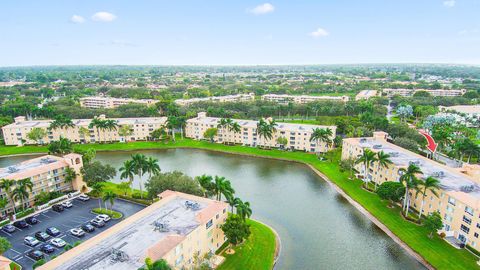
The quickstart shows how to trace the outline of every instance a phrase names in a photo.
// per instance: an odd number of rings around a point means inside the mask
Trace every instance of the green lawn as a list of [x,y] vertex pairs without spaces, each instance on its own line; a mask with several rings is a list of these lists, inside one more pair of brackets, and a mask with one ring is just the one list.
[[243,244],[234,248],[235,252],[234,254],[230,255],[224,253],[220,254],[227,259],[216,269],[221,270],[234,270],[236,269],[241,270],[246,269],[267,270],[271,270],[273,267],[275,248],[276,243],[275,235],[270,228],[262,224],[249,219],[248,223],[251,227],[251,235]]
[[10,265],[10,269],[13,270],[21,270],[22,268],[20,265],[15,262],[11,262]]
[[[348,180],[348,174],[340,172],[338,161],[341,155],[338,151],[334,157],[333,162],[319,162],[315,155],[301,152],[287,152],[276,150],[263,150],[251,147],[235,146],[228,146],[220,144],[213,144],[203,141],[196,141],[188,139],[179,140],[175,143],[166,144],[158,142],[142,142],[103,144],[81,145],[75,146],[82,149],[93,148],[98,151],[119,150],[157,149],[178,148],[194,148],[267,157],[277,158],[305,163],[311,165],[326,175],[329,179],[343,190],[353,199],[358,202],[373,215],[376,217],[401,239],[429,262],[437,269],[478,269],[480,268],[476,263],[477,258],[466,250],[457,250],[444,241],[437,237],[431,239],[427,238],[428,232],[423,228],[403,220],[397,210],[386,207],[387,203],[381,200],[374,194],[365,191],[360,188],[361,182]],[[0,155],[28,153],[32,147],[10,147],[0,146]],[[40,151],[41,147],[33,148]]]
[[122,217],[123,215],[120,213],[116,211],[108,210],[104,208],[96,208],[92,209],[92,212],[98,214],[105,214],[109,216],[113,219],[118,219]]

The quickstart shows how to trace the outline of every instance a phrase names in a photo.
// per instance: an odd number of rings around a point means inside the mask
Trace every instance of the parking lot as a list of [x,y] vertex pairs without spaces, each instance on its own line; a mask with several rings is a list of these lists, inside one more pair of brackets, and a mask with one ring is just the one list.
[[[110,220],[103,228],[97,228],[91,233],[87,233],[81,238],[71,235],[69,231],[73,228],[78,228],[87,223],[97,215],[92,213],[91,209],[99,206],[99,202],[96,198],[85,202],[73,199],[71,208],[67,208],[62,212],[58,213],[50,209],[35,215],[39,222],[34,225],[29,225],[28,228],[22,229],[16,228],[16,232],[10,233],[0,230],[0,236],[5,237],[11,242],[12,248],[5,252],[3,255],[17,262],[25,269],[32,269],[35,260],[26,255],[34,248],[24,244],[24,237],[29,236],[33,237],[36,232],[41,231],[45,232],[48,227],[54,227],[61,231],[61,234],[57,237],[62,239],[71,245],[78,241],[84,241],[108,229],[122,220]],[[113,209],[124,214],[124,218],[130,216],[135,213],[144,208],[144,206],[139,205],[121,200],[115,200]],[[46,258],[62,253],[64,249],[55,247],[55,251],[49,254],[45,254]]]

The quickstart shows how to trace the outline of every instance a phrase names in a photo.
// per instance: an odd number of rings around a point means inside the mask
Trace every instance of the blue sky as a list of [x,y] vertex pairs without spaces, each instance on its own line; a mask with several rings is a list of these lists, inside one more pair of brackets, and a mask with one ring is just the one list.
[[180,65],[190,64],[197,65],[300,64],[422,62],[429,63],[457,63],[480,64],[480,0],[339,0],[243,1],[225,0],[221,1],[179,0],[171,1],[147,0],[1,0],[0,5],[0,66],[37,65],[117,64]]

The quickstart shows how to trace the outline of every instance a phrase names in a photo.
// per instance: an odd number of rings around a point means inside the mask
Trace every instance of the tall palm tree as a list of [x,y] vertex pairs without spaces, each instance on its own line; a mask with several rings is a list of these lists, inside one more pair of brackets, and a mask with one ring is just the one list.
[[244,202],[240,200],[241,201],[237,204],[236,209],[237,215],[238,215],[244,220],[252,215],[252,210],[249,202]]
[[[386,168],[391,164],[393,163],[390,158],[391,156],[383,151],[381,151],[377,152],[376,159],[377,165],[378,163],[378,168]],[[377,187],[377,183],[375,180],[374,185],[375,183],[375,190]]]
[[172,138],[172,139],[174,142],[176,141],[175,136],[175,129],[178,125],[178,118],[175,116],[172,115],[167,117],[167,121],[166,123],[167,127],[171,130]]
[[221,132],[223,140],[223,143],[225,143],[225,132],[229,127],[229,119],[231,122],[231,119],[222,118],[219,120],[219,124],[218,122],[217,127]]
[[213,194],[214,186],[213,180],[212,176],[203,174],[203,175],[195,177],[202,189],[204,196],[204,197],[208,197],[212,195]]
[[328,149],[333,143],[332,139],[331,138],[333,135],[333,133],[331,129],[329,128],[321,129],[323,128],[315,128],[312,133],[310,138],[310,142],[315,141],[317,147],[320,142],[324,142],[326,144],[327,148]]
[[440,188],[440,181],[432,176],[428,176],[424,181],[420,180],[419,183],[420,188],[420,192],[422,195],[422,200],[420,209],[419,213],[419,217],[420,219],[423,211],[424,203],[427,193],[429,189],[431,193],[437,197],[438,197],[438,193],[435,191]]
[[231,206],[231,213],[234,213],[234,207],[236,207],[242,202],[241,199],[236,197],[232,195],[228,195],[227,197],[226,195],[226,199],[227,203]]
[[29,191],[32,192],[33,187],[33,183],[31,182],[30,178],[27,178],[19,180],[17,182],[16,188],[12,191],[14,200],[20,200],[20,201],[22,205],[22,210],[25,210],[25,202],[24,204],[25,199],[28,199],[30,194]]
[[68,167],[67,167],[64,172],[64,179],[66,183],[70,183],[77,177],[77,173],[72,168]]
[[117,198],[117,194],[112,191],[109,190],[104,193],[102,199],[103,200],[105,204],[105,208],[108,210],[106,202],[108,201],[110,203],[111,207],[111,211],[113,211],[113,207],[115,199]]
[[148,157],[145,164],[145,172],[149,173],[149,179],[153,176],[151,175],[156,175],[160,173],[161,170],[159,165],[158,163],[158,159],[156,159],[152,157]]
[[142,178],[147,169],[146,165],[147,161],[147,159],[145,155],[141,154],[135,154],[131,156],[131,157],[135,171],[135,175],[136,173],[140,178],[139,184],[140,188],[141,198],[143,198],[143,190],[142,185],[143,187],[143,182]]
[[105,121],[97,117],[96,117],[92,119],[88,127],[91,129],[96,128],[97,132],[97,137],[100,141],[100,142],[102,141],[100,137],[100,131],[105,131],[106,129]]
[[7,196],[11,203],[13,208],[14,214],[16,214],[15,202],[13,196],[12,189],[15,184],[15,180],[7,179],[1,179],[0,182],[0,189],[2,189],[7,195]]
[[215,176],[213,190],[217,200],[221,202],[222,196],[222,195],[227,196],[233,196],[234,192],[234,191],[229,180],[228,181],[225,177]]
[[[230,126],[230,131],[234,132],[233,133],[233,134],[234,139],[236,134],[241,133],[241,127],[239,123],[237,122],[233,122]],[[235,139],[234,140],[233,138],[233,143],[235,143]]]
[[364,179],[363,179],[365,187],[367,187],[368,179],[368,174],[371,164],[377,160],[376,155],[374,152],[367,148],[365,148],[361,156],[360,154],[355,162],[357,164],[362,163],[364,167]]
[[135,173],[135,165],[133,160],[127,160],[123,163],[122,167],[119,168],[120,173],[121,171],[120,178],[123,179],[128,179],[129,183],[128,181],[130,187],[132,185]]
[[70,127],[74,127],[75,126],[73,122],[70,118],[63,115],[59,115],[50,123],[49,128],[50,130],[61,129],[66,129]]
[[419,167],[415,164],[411,163],[407,168],[408,169],[402,168],[398,171],[402,172],[402,174],[400,178],[400,182],[404,184],[405,188],[405,194],[404,199],[403,208],[405,211],[405,216],[407,216],[409,210],[410,204],[410,199],[409,190],[412,189],[418,189],[418,179],[416,175],[419,174],[423,174],[423,173]]
[[272,120],[267,123],[265,120],[262,119],[261,118],[257,124],[257,133],[260,140],[263,136],[264,140],[271,140],[273,137],[274,132],[276,131],[276,127],[277,125],[275,121],[273,120]]
[[[99,198],[103,190],[103,184],[100,182],[96,182],[90,187],[91,189],[91,193],[96,194]],[[98,201],[99,203],[99,208],[102,209],[101,202],[100,198]]]

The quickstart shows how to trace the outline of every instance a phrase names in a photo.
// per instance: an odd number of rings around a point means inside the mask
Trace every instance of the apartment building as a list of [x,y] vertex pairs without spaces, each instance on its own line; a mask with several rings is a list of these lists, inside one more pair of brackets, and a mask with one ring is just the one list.
[[[16,181],[29,178],[33,184],[32,191],[29,196],[25,201],[28,205],[33,206],[35,196],[42,192],[80,190],[85,186],[81,176],[80,169],[83,167],[82,156],[78,154],[72,153],[62,157],[47,155],[35,158],[4,168],[0,168],[0,179],[8,179]],[[65,173],[67,168],[73,169],[77,174],[76,178],[72,182],[65,181]],[[2,217],[13,212],[13,206],[9,199],[9,204],[2,210]],[[0,190],[0,197],[8,199],[8,196],[5,190]],[[17,208],[21,206],[21,201],[15,201]],[[16,188],[14,184],[12,191]]]
[[190,105],[194,103],[201,102],[213,102],[217,103],[230,102],[245,102],[252,101],[256,98],[254,93],[251,93],[247,94],[239,94],[233,95],[219,96],[215,96],[202,98],[180,99],[175,100],[176,105],[185,106]]
[[[420,167],[423,173],[419,177],[423,179],[429,176],[437,178],[440,182],[441,189],[437,191],[438,197],[433,195],[430,191],[427,192],[422,213],[426,215],[438,210],[443,219],[444,226],[442,230],[446,235],[448,239],[469,245],[477,250],[480,250],[480,166],[467,164],[459,168],[449,167],[390,143],[386,139],[388,134],[384,132],[376,132],[373,137],[365,138],[348,138],[343,140],[342,159],[356,158],[363,153],[364,149],[370,149],[375,152],[382,151],[390,155],[392,164],[385,168],[380,167],[377,163],[371,165],[367,174],[367,180],[380,184],[386,181],[399,181],[401,174],[400,168],[406,168],[413,163]],[[411,205],[415,210],[420,211],[423,196],[411,191]],[[359,175],[364,175],[365,169],[362,164],[356,165]]]
[[122,98],[118,98],[98,96],[91,96],[87,97],[80,98],[80,106],[82,107],[96,109],[109,109],[116,108],[122,105],[125,105],[130,103],[141,104],[148,106],[156,105],[155,104],[159,100],[149,99],[138,99]]
[[[163,259],[175,269],[193,269],[195,255],[201,257],[208,253],[214,253],[226,240],[220,226],[226,221],[228,207],[226,203],[183,193],[167,190],[158,195],[160,200],[124,220],[96,236],[84,242],[79,246],[64,253],[58,257],[49,261],[37,269],[42,270],[62,270],[79,269],[102,270],[139,269],[144,266],[144,262],[147,257],[154,261]],[[121,255],[124,259],[118,260],[113,258],[113,253]]]
[[271,94],[266,94],[261,97],[262,100],[266,101],[277,102],[277,103],[287,105],[285,104],[291,103],[304,104],[312,102],[326,100],[337,101],[348,102],[350,97],[346,96],[315,96],[303,95]]
[[480,118],[480,105],[457,105],[455,106],[438,106],[439,110],[443,112],[447,112],[451,111],[466,115],[467,117],[472,118]]
[[403,88],[398,89],[394,89],[386,88],[388,89],[384,89],[381,91],[389,97],[397,95],[406,97],[410,97],[414,95],[415,93],[420,91],[424,91],[428,93],[432,96],[439,96],[448,97],[461,96],[466,93],[466,89],[401,89]]
[[[239,144],[252,147],[261,146],[276,148],[283,148],[291,150],[297,150],[309,152],[327,152],[332,146],[328,146],[323,142],[310,141],[311,135],[314,129],[319,128],[324,129],[328,128],[332,130],[332,135],[331,139],[333,142],[336,132],[336,126],[325,126],[304,124],[282,123],[277,123],[276,129],[273,133],[272,139],[261,137],[257,134],[257,127],[258,121],[250,120],[245,120],[231,119],[240,125],[241,131],[237,133],[227,128],[219,128],[218,127],[221,118],[211,117],[207,117],[205,112],[200,112],[197,117],[187,120],[185,131],[186,137],[200,140],[205,139],[204,134],[207,129],[211,128],[218,128],[214,141],[218,143],[228,143]],[[287,138],[287,145],[281,145],[276,141],[280,137]]]
[[[54,120],[27,120],[24,116],[15,117],[15,122],[2,128],[4,139],[6,145],[15,145],[19,146],[27,144],[46,144],[58,140],[62,137],[77,143],[114,142],[137,141],[148,140],[152,131],[162,127],[166,124],[167,118],[163,117],[131,118],[110,118],[117,122],[117,128],[109,130],[96,127],[90,127],[91,119],[72,119],[74,127],[53,129],[49,129],[50,125]],[[35,128],[40,128],[45,130],[47,135],[39,141],[33,141],[28,138],[28,133]],[[129,126],[131,135],[126,136],[120,136],[119,129],[123,126]],[[104,114],[97,117],[103,120],[107,119]]]
[[362,90],[356,95],[355,99],[356,101],[361,100],[368,100],[368,99],[379,95],[379,92],[376,90]]

